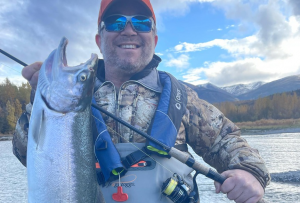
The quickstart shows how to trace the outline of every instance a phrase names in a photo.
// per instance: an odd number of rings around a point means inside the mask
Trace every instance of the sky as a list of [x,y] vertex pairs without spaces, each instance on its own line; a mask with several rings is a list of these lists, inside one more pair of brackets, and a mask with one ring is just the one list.
[[[157,18],[158,42],[155,52],[163,59],[157,69],[169,72],[178,79],[196,85],[203,84],[208,82],[221,87],[239,84],[246,84],[259,81],[268,82],[288,76],[300,74],[300,0],[151,0]],[[100,59],[102,56],[95,42],[94,38],[97,31],[97,20],[101,0],[90,0],[86,1],[78,0],[0,0],[0,48],[28,64],[38,61],[44,61],[52,51],[57,48],[61,38],[65,36],[69,41],[67,52],[68,64],[73,66],[87,61],[92,53],[97,53]],[[14,83],[19,85],[26,80],[21,77],[22,66],[0,54],[0,83],[7,77]]]

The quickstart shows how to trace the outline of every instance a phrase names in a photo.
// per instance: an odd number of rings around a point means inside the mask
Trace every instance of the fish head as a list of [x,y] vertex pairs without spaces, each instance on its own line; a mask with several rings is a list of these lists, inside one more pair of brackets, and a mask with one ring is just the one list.
[[67,66],[66,51],[66,47],[69,41],[65,38],[63,38],[60,43],[57,49],[52,52],[45,62],[44,62],[40,72],[38,88],[40,88],[41,95],[44,101],[49,108],[53,110],[58,112],[65,113],[72,111],[82,111],[91,105],[92,98],[97,68],[98,57],[96,54],[92,54],[90,59],[86,62],[77,66],[71,67]]

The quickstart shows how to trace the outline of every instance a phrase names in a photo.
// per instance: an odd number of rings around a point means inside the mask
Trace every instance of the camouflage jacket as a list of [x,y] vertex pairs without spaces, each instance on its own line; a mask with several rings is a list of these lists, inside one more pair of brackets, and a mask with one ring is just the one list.
[[[187,109],[185,114],[182,119],[181,126],[178,132],[177,139],[175,145],[182,144],[189,144],[197,154],[203,158],[207,163],[214,167],[220,172],[231,169],[242,169],[248,171],[256,177],[264,188],[270,183],[270,176],[263,160],[256,149],[251,148],[247,142],[240,135],[240,129],[222,114],[217,108],[205,101],[199,98],[196,92],[185,85],[188,97]],[[150,63],[145,69],[123,84],[118,91],[110,81],[104,81],[104,65],[102,60],[99,60],[99,67],[96,82],[94,95],[98,105],[139,129],[147,133],[156,109],[162,89],[158,76],[157,67],[160,61],[159,57],[155,56]],[[146,141],[143,137],[118,123],[114,120],[106,115],[102,114],[108,130],[114,143],[127,142],[127,141],[142,143]],[[18,121],[14,136],[13,143],[13,149],[14,153],[23,164],[26,165],[26,147],[27,137],[23,135],[27,133],[25,128],[18,126],[22,123]]]

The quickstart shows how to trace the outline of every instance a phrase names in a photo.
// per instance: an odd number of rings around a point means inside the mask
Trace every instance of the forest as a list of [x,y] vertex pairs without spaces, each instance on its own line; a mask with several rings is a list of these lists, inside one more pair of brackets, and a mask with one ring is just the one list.
[[12,83],[7,77],[5,81],[0,84],[0,133],[5,134],[11,134],[13,131],[15,127],[17,120],[20,116],[25,110],[26,106],[26,104],[28,104],[30,100],[30,96],[31,88],[29,83],[22,83],[22,85],[21,86],[17,86]]
[[263,119],[296,119],[300,118],[300,90],[282,93],[272,95],[267,97],[260,98],[256,100],[228,102],[219,103],[213,104],[224,113],[224,115],[234,122],[238,122],[255,121]]

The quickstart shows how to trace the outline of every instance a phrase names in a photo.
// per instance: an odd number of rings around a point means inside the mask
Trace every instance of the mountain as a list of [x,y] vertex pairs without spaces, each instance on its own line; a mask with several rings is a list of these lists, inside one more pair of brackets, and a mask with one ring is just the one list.
[[191,84],[180,81],[192,89],[197,92],[199,98],[200,98],[209,102],[210,103],[218,103],[226,101],[236,101],[238,100],[236,97],[222,89],[210,83],[205,84],[196,86]]
[[295,76],[290,76],[274,81],[268,83],[258,82],[245,85],[246,84],[241,84],[225,87],[218,87],[210,83],[205,84],[196,86],[191,84],[180,81],[188,86],[192,89],[196,91],[199,97],[200,98],[209,102],[210,103],[218,103],[228,101],[233,101],[254,100],[260,97],[263,97],[278,93],[288,92],[300,89],[300,75],[293,75]]
[[300,89],[300,75],[294,75],[296,76],[291,76],[287,77],[274,81],[264,84],[259,87],[258,88],[243,94],[242,94],[236,97],[241,100],[249,100],[258,99],[259,97],[263,97],[278,93],[280,93],[292,91],[299,89]]
[[256,89],[263,85],[264,84],[266,83],[260,82],[253,82],[255,83],[245,84],[241,84],[229,86],[223,87],[219,87],[222,89],[233,95],[238,96],[242,94],[244,94],[251,91]]

